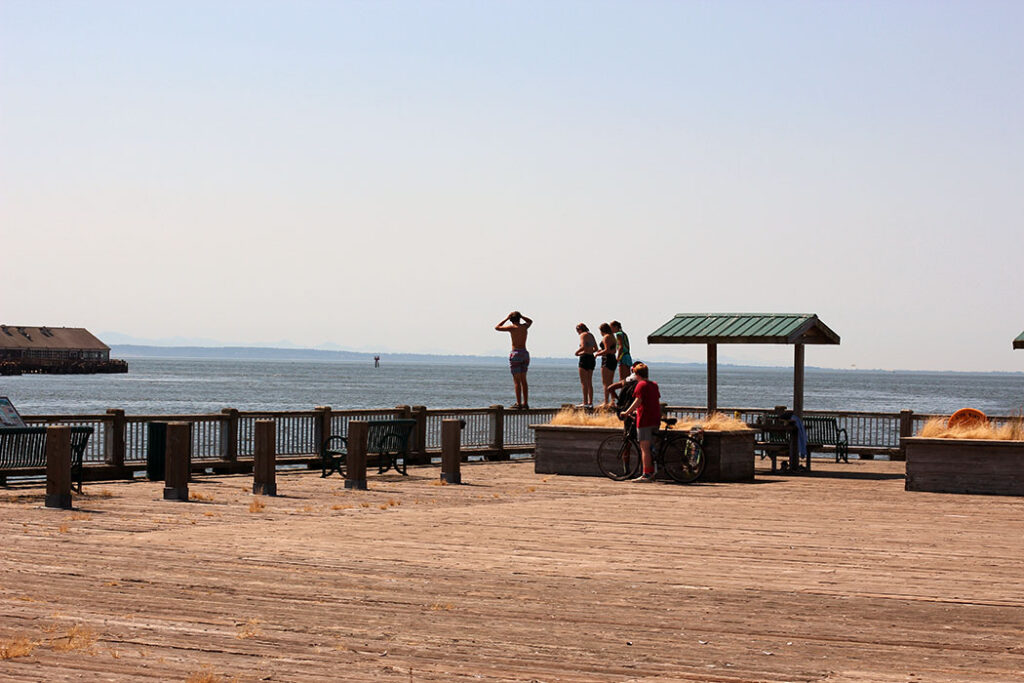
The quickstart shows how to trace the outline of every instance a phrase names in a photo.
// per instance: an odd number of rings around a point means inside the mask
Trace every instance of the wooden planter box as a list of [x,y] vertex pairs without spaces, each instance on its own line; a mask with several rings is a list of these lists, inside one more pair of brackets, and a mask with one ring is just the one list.
[[[575,426],[531,425],[535,432],[535,472],[539,474],[552,474],[594,476],[603,476],[595,463],[598,446],[607,436],[621,432],[621,428]],[[750,430],[735,431],[705,431],[704,436],[704,449],[707,462],[701,481],[749,481],[754,479],[754,431]]]
[[906,490],[952,493],[1024,495],[1024,441],[949,439],[932,439],[916,437],[904,437],[900,440],[906,454]]

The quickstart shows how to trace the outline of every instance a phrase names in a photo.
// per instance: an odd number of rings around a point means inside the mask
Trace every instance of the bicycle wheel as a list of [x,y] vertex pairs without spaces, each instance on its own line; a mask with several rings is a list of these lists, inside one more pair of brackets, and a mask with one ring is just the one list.
[[675,481],[681,483],[690,483],[697,480],[703,473],[705,465],[705,460],[702,447],[696,439],[684,434],[665,436],[665,441],[662,448],[662,463],[667,474]]
[[608,437],[600,444],[597,454],[597,465],[602,474],[618,482],[636,475],[640,465],[640,455],[638,447],[635,441],[626,438],[621,434],[616,434]]

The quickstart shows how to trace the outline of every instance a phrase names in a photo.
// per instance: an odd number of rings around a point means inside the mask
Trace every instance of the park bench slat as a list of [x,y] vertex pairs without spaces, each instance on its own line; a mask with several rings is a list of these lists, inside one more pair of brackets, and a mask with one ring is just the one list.
[[[7,476],[20,476],[38,473],[38,469],[46,469],[46,427],[0,427],[0,483],[5,483]],[[77,491],[81,494],[83,483],[83,465],[84,453],[90,437],[94,431],[92,427],[80,426],[71,426],[71,472],[72,480],[77,482]]]

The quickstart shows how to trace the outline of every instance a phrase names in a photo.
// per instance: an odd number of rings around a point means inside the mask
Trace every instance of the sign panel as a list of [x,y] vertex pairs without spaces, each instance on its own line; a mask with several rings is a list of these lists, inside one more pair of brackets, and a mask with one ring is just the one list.
[[0,397],[0,426],[7,427],[24,427],[26,426],[18,412],[11,402],[7,397]]

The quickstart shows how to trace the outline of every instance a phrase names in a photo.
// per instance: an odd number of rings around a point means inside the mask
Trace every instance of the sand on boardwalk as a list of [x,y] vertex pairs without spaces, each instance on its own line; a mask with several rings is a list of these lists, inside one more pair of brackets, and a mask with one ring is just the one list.
[[200,476],[191,484],[192,503],[162,501],[162,484],[142,481],[88,484],[70,512],[43,508],[42,486],[0,488],[0,607],[0,679],[16,681],[141,681],[1012,681],[1024,679],[1024,499],[904,492],[903,463],[866,462],[817,463],[809,476],[773,476],[759,470],[756,483],[677,486],[534,474],[532,462],[467,464],[463,486],[440,486],[436,468],[410,468],[410,477],[370,477],[369,492],[345,491],[342,480],[312,472],[280,473],[278,498],[253,497],[247,476]]

